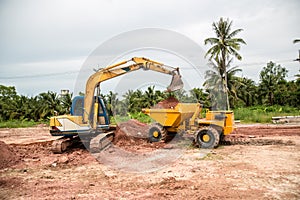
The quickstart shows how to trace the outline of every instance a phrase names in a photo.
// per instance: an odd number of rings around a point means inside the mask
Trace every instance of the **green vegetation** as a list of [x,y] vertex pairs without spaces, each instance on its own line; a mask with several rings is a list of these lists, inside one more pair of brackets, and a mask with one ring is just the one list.
[[[216,37],[212,37],[205,39],[204,43],[212,45],[205,55],[205,57],[209,56],[210,65],[213,67],[214,71],[208,70],[206,73],[206,77],[207,79],[205,84],[207,88],[210,88],[210,95],[214,98],[219,100],[215,102],[222,102],[224,103],[213,105],[218,109],[224,110],[225,109],[230,109],[229,98],[229,93],[232,92],[230,86],[229,75],[228,75],[231,62],[232,62],[233,58],[242,59],[242,57],[239,53],[241,43],[242,44],[247,44],[242,38],[238,38],[234,37],[240,32],[244,30],[238,29],[231,31],[232,27],[232,22],[228,19],[224,20],[222,17],[218,22],[214,22],[212,25]],[[233,74],[238,70],[234,68],[231,69]]]
[[110,117],[110,121],[113,125],[114,124],[125,122],[131,119],[135,119],[143,123],[151,123],[152,121],[152,120],[149,116],[142,113],[142,112],[139,112],[135,113],[127,113],[127,116],[115,115]]
[[127,91],[122,100],[117,97],[117,93],[110,92],[110,93],[106,95],[102,95],[102,99],[103,99],[107,109],[110,116],[119,116],[116,118],[137,118],[143,120],[141,121],[149,122],[149,118],[140,112],[144,108],[149,108],[155,105],[159,102],[170,97],[174,97],[181,102],[190,103],[194,103],[198,102],[202,103],[206,107],[210,107],[210,101],[207,92],[202,89],[195,88],[188,92],[188,93],[182,90],[174,92],[169,93],[165,93],[155,89],[154,85],[153,87],[148,87],[146,91],[139,90],[133,91],[131,90]]
[[36,122],[32,120],[28,121],[29,120],[22,120],[24,121],[18,120],[9,120],[7,121],[1,121],[0,124],[0,128],[19,128],[32,127],[42,123],[44,124],[48,124],[49,123],[48,121],[40,122],[42,121]]
[[288,106],[281,106],[275,105],[277,106],[258,106],[246,107],[238,108],[234,109],[234,113],[236,121],[237,120],[241,120],[242,123],[269,123],[272,121],[272,117],[277,116],[299,116],[300,114],[300,110],[297,108],[292,107]]
[[0,85],[0,127],[24,127],[33,126],[40,123],[46,122],[48,123],[50,117],[56,114],[65,114],[70,112],[70,108],[72,99],[72,94],[63,95],[61,96],[54,92],[41,93],[34,97],[27,97],[22,95],[18,95],[14,86],[8,86]]
[[[165,93],[155,89],[154,87],[148,87],[146,91],[138,90],[134,91],[130,90],[119,99],[117,94],[112,91],[105,95],[101,95],[113,123],[125,121],[131,119],[137,119],[142,122],[146,123],[150,123],[151,119],[147,116],[141,113],[141,108],[149,108],[161,101],[170,97],[175,97],[181,102],[188,103],[200,102],[203,106],[203,111],[208,108],[212,110],[227,109],[229,108],[234,110],[236,119],[246,123],[266,123],[271,122],[271,117],[275,116],[296,115],[300,115],[300,74],[295,75],[295,80],[289,81],[285,80],[288,74],[286,68],[271,61],[264,66],[261,71],[258,84],[249,78],[236,76],[237,72],[243,71],[240,68],[231,66],[232,60],[235,59],[241,60],[242,56],[239,54],[240,46],[247,43],[241,38],[235,36],[243,30],[241,29],[232,30],[232,21],[221,18],[218,22],[214,22],[212,26],[216,37],[207,38],[204,42],[211,45],[205,56],[209,58],[209,64],[212,68],[206,71],[205,78],[204,88],[195,88],[189,91],[178,91],[170,93]],[[49,121],[50,116],[65,114],[69,113],[72,100],[72,94],[62,95],[49,91],[33,97],[29,97],[17,94],[15,87],[0,85],[0,127],[23,127],[35,125],[44,121]],[[294,42],[299,42],[298,38]]]

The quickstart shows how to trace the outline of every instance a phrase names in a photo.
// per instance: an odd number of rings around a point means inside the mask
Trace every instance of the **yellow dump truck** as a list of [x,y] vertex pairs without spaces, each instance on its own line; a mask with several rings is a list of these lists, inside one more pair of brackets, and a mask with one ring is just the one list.
[[183,132],[194,135],[195,140],[201,148],[212,148],[217,147],[221,138],[226,135],[232,133],[235,128],[234,125],[234,116],[233,111],[206,111],[205,118],[201,118],[201,105],[198,103],[179,103],[173,108],[159,108],[143,109],[142,112],[148,115],[157,122],[151,126],[149,130],[149,140],[152,142],[156,142],[162,139],[164,139],[170,134]]

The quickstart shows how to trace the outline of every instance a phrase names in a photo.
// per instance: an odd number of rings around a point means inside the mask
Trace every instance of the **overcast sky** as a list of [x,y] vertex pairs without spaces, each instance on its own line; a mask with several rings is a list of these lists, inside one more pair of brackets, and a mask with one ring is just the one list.
[[75,83],[78,73],[88,56],[100,45],[116,35],[129,31],[145,28],[160,28],[175,31],[188,37],[195,42],[206,51],[210,46],[204,46],[204,39],[215,35],[212,30],[212,22],[218,21],[221,16],[233,20],[233,29],[241,28],[245,30],[237,36],[246,40],[247,45],[242,46],[240,53],[243,57],[243,61],[236,61],[233,65],[238,65],[244,72],[238,75],[254,79],[258,83],[259,71],[271,60],[289,69],[288,80],[292,80],[300,68],[300,64],[294,61],[298,56],[298,51],[300,44],[292,44],[293,39],[300,38],[300,28],[299,24],[300,14],[300,0],[254,0],[244,1],[240,0],[194,1],[148,0],[150,1],[136,0],[119,1],[113,0],[101,0],[95,1],[89,0],[75,1],[53,0],[49,1],[27,0],[0,0],[0,84],[7,85],[14,85],[20,94],[31,96],[48,90],[58,92],[62,89],[68,89],[74,91]]

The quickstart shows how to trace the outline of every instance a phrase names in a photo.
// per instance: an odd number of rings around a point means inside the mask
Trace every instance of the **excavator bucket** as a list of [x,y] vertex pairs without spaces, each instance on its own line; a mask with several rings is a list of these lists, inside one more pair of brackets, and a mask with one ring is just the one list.
[[178,74],[174,74],[172,78],[172,80],[170,84],[167,88],[167,91],[171,92],[174,91],[179,90],[183,88],[183,82],[180,75]]

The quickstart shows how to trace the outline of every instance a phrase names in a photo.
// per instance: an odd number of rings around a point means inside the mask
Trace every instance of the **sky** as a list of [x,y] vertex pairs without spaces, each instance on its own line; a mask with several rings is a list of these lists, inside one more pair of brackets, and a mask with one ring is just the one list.
[[[244,29],[237,37],[242,37],[248,45],[242,45],[240,52],[243,58],[241,61],[234,61],[233,66],[239,66],[243,71],[239,75],[259,81],[259,73],[268,62],[272,61],[288,69],[288,80],[295,79],[294,75],[299,73],[300,63],[292,60],[297,59],[300,43],[293,44],[293,40],[300,37],[300,28],[299,24],[300,14],[300,0],[233,0],[229,1],[221,0],[210,1],[200,0],[173,1],[169,0],[129,0],[125,1],[109,0],[53,0],[49,1],[27,0],[20,1],[16,0],[0,0],[0,84],[8,86],[15,86],[19,94],[30,96],[36,95],[42,92],[51,91],[60,92],[61,89],[68,89],[72,92],[76,90],[76,83],[79,73],[91,54],[100,46],[111,39],[130,31],[148,28],[155,28],[173,31],[187,37],[201,47],[206,52],[210,46],[204,46],[204,38],[213,37],[212,23],[218,21],[220,17],[228,18],[233,21],[233,29]],[[156,52],[141,51],[137,52],[138,56],[152,56],[151,59],[162,61],[168,64],[176,64],[176,59],[172,59],[172,55]],[[197,78],[188,73],[188,67],[183,66],[183,73],[184,78],[202,87],[202,81],[197,82]],[[110,90],[110,86],[114,84],[114,89],[121,84],[115,83],[104,85],[106,92]],[[132,53],[125,53],[118,57],[126,60],[128,56],[136,56]],[[203,55],[199,53],[200,60],[204,60]],[[131,39],[127,44],[134,43]],[[93,74],[92,67],[89,73]],[[141,73],[135,76],[142,77]],[[104,62],[98,61],[96,65]],[[124,45],[120,40],[120,46]],[[180,41],[174,41],[175,45]],[[197,85],[190,85],[195,88]],[[203,78],[203,73],[199,77]],[[135,78],[133,74],[131,79]],[[111,60],[119,60],[115,58]]]

